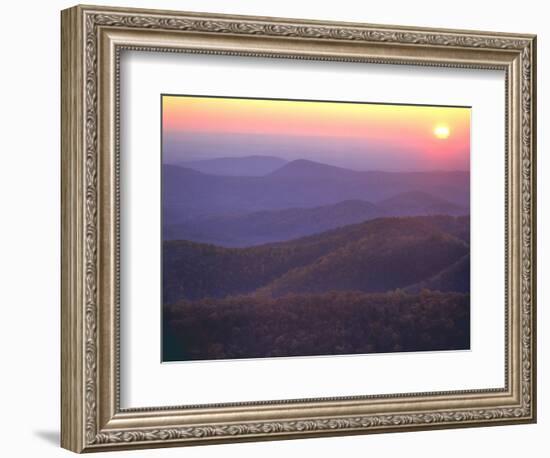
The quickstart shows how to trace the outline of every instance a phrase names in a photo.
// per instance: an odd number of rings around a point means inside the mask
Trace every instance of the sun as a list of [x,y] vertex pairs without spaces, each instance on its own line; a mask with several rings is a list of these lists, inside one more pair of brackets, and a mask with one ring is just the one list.
[[441,124],[437,124],[439,125],[436,125],[433,131],[434,134],[436,138],[441,139],[446,139],[449,137],[450,133],[450,129],[447,125]]

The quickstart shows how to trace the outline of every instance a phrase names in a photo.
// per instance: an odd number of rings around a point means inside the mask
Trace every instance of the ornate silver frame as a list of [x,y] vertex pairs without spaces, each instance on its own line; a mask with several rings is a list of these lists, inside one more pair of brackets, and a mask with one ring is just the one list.
[[[62,408],[61,445],[75,452],[291,438],[535,422],[536,416],[536,237],[535,164],[536,36],[526,35],[237,16],[85,6],[78,6],[62,11]],[[121,409],[119,399],[118,308],[118,119],[119,57],[122,49],[162,52],[183,52],[340,61],[424,65],[484,69],[500,69],[506,71],[506,207],[506,342],[505,387],[501,389],[275,401],[201,406],[175,406],[150,409]]]

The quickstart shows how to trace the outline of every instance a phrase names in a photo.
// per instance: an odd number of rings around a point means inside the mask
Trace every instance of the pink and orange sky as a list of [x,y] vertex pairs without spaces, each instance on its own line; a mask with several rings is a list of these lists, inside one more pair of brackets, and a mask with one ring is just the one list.
[[306,159],[359,170],[413,171],[418,170],[469,170],[470,154],[470,107],[455,107],[279,100],[164,95],[162,99],[163,159],[165,163],[177,163],[190,160],[257,155],[277,156],[287,160]]

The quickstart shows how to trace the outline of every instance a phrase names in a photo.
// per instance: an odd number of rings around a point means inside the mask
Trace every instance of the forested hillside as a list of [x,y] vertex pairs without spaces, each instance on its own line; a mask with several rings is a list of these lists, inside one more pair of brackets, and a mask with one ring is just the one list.
[[[406,287],[428,280],[451,266],[469,253],[468,239],[469,217],[434,216],[428,217],[383,218],[352,225],[315,235],[285,242],[238,249],[185,241],[168,241],[163,243],[163,287],[164,303],[171,303],[183,299],[195,299],[253,293],[277,296],[289,293],[308,292],[322,292],[328,290],[355,290],[367,292],[377,292]],[[469,276],[469,272],[460,271],[461,275]]]
[[429,350],[469,348],[469,217],[437,216],[381,218],[289,241],[245,248],[228,248],[186,241],[167,241],[163,245],[164,340],[163,360],[208,359]]
[[276,299],[252,296],[240,296],[223,299],[205,299],[193,302],[183,301],[165,308],[163,355],[165,361],[322,355],[437,350],[456,350],[470,348],[470,321],[469,294],[445,293],[425,291],[414,295],[398,292],[371,294],[354,291],[306,295],[290,295]]

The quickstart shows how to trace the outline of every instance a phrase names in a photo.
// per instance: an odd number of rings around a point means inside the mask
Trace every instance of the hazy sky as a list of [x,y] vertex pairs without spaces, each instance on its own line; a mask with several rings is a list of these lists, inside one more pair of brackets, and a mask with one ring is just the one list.
[[470,108],[328,102],[323,102],[178,96],[164,96],[162,117],[163,125],[163,159],[165,163],[175,163],[190,160],[257,155],[277,156],[288,160],[307,159],[359,170],[469,170],[470,154]]

